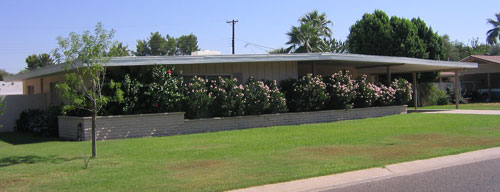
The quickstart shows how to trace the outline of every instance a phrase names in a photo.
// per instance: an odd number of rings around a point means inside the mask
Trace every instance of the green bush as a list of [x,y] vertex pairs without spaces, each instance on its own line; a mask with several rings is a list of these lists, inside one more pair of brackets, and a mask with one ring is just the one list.
[[389,87],[382,84],[379,84],[375,94],[377,98],[375,105],[378,106],[387,106],[392,105],[394,104],[395,96],[396,91],[391,87],[389,85]]
[[352,108],[354,104],[355,94],[355,90],[354,82],[351,78],[348,71],[340,71],[332,75],[325,79],[326,91],[329,97],[327,104],[327,108],[332,109],[348,109]]
[[149,96],[148,104],[150,102],[152,109],[151,107],[153,113],[170,112],[176,112],[181,111],[182,107],[182,103],[184,99],[184,91],[182,90],[183,82],[183,76],[173,73],[174,67],[170,68],[164,65],[155,65],[152,69],[152,82],[146,86],[146,91],[144,94]]
[[48,136],[53,137],[58,137],[58,116],[62,115],[62,108],[59,106],[50,106],[47,110],[37,109],[29,109],[21,112],[19,119],[16,120],[15,130],[19,132],[32,133],[36,135]]
[[366,75],[362,75],[360,79],[355,83],[355,92],[354,107],[359,108],[368,107],[372,107],[375,103],[377,99],[375,92],[377,91],[378,87],[375,85],[371,83],[367,82],[367,77]]
[[244,89],[242,85],[238,85],[236,78],[232,79],[225,79],[220,77],[216,80],[210,81],[209,94],[213,95],[213,101],[209,108],[214,116],[221,117],[240,116],[244,114],[244,108],[243,95],[244,97],[243,91]]
[[184,100],[183,79],[182,75],[176,71],[174,66],[158,65],[146,66],[143,72],[136,75],[127,74],[125,75],[122,87],[123,91],[123,112],[126,114],[149,113],[176,112],[182,110],[182,105]]
[[321,75],[315,76],[311,74],[307,74],[298,80],[294,85],[293,94],[295,94],[294,99],[295,107],[297,111],[313,111],[320,110],[324,109],[327,102],[329,98],[325,90],[326,86],[322,79]]
[[297,100],[297,96],[295,93],[294,89],[295,84],[297,81],[297,79],[290,78],[290,79],[281,80],[279,83],[279,86],[278,86],[281,93],[283,93],[284,96],[286,101],[286,105],[289,111],[294,112],[298,111],[297,110],[296,104],[295,101]]
[[446,104],[448,103],[449,98],[445,91],[438,89],[434,84],[428,83],[426,84],[420,84],[421,90],[422,90],[421,95],[421,102],[423,106],[431,105]]
[[269,94],[270,90],[268,86],[263,83],[265,82],[255,80],[254,78],[250,78],[243,87],[244,101],[245,105],[244,110],[244,115],[258,115],[264,113],[268,111],[270,106],[269,98]]
[[208,81],[200,77],[195,76],[190,82],[185,85],[185,93],[186,99],[184,102],[184,111],[186,112],[185,116],[190,119],[194,118],[198,118],[209,117],[209,107],[213,100],[213,96],[209,93],[207,85]]
[[270,105],[269,106],[268,113],[278,113],[287,112],[287,105],[286,100],[284,95],[279,89],[276,81],[270,81],[266,83],[269,88],[269,101]]
[[406,80],[402,78],[400,78],[395,80],[391,83],[391,87],[395,90],[394,99],[394,104],[397,105],[401,105],[408,104],[412,99],[412,87],[410,83]]

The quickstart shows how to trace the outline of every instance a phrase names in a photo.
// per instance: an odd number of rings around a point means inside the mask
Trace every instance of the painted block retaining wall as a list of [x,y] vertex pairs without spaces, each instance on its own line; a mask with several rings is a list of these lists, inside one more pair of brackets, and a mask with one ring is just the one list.
[[[276,126],[281,125],[294,125],[312,123],[318,123],[386,116],[398,114],[403,114],[407,112],[407,106],[390,106],[386,107],[358,108],[347,110],[330,110],[307,112],[288,113],[233,117],[216,118],[196,119],[192,120],[184,119],[184,112],[150,114],[97,117],[97,139],[100,140],[143,137],[175,135],[208,132],[233,130],[251,128]],[[71,140],[91,140],[91,117],[73,117],[59,116],[59,137]]]

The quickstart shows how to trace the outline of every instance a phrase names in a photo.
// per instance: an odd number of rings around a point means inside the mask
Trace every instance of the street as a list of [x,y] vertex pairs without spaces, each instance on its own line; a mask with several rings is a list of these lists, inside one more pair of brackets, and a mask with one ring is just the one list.
[[468,164],[445,168],[411,175],[395,177],[366,183],[357,184],[340,188],[325,190],[331,192],[347,192],[370,191],[380,192],[401,191],[413,191],[417,192],[438,191],[452,191],[456,192],[461,191],[465,192],[480,191],[500,191],[500,159],[494,159]]

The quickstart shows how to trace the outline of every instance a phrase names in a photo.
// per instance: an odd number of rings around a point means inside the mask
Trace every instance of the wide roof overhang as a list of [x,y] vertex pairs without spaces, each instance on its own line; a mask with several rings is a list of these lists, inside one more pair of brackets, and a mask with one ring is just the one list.
[[[388,65],[390,68],[391,73],[403,73],[433,71],[449,71],[459,69],[469,69],[478,67],[478,63],[462,62],[453,62],[390,56],[377,56],[371,55],[349,54],[317,53],[307,53],[305,54],[252,54],[230,55],[194,56],[133,56],[112,58],[105,66],[112,67],[140,66],[157,64],[172,65],[206,64],[221,63],[245,63],[268,62],[310,62],[317,63],[321,65],[338,65],[355,67],[360,73],[373,74],[379,74],[386,73]],[[65,67],[59,64],[42,68],[32,71],[22,73],[6,77],[6,81],[17,81],[46,76],[58,73],[65,72]]]

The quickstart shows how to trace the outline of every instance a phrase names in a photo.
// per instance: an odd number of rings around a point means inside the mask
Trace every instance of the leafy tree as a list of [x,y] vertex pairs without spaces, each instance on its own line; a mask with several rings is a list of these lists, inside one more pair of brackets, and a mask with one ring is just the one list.
[[110,98],[103,95],[102,92],[104,86],[106,70],[104,65],[109,62],[110,57],[108,52],[114,34],[114,30],[109,31],[105,29],[101,23],[97,23],[93,34],[89,31],[85,31],[81,34],[71,32],[67,38],[57,37],[59,47],[54,50],[53,52],[58,62],[64,64],[69,73],[65,75],[66,82],[57,85],[57,89],[61,90],[62,96],[71,103],[65,109],[80,109],[89,111],[92,116],[92,156],[96,158],[96,116],[103,106],[108,102]]
[[375,10],[373,14],[365,13],[361,20],[356,21],[356,23],[350,27],[350,33],[348,36],[348,49],[350,53],[356,53],[372,55],[393,55],[394,51],[392,47],[392,28],[389,17],[383,11],[379,10]]
[[172,36],[169,36],[167,33],[165,44],[166,54],[171,55],[177,55],[177,39]]
[[492,45],[497,43],[499,38],[500,38],[500,13],[496,13],[498,14],[495,14],[496,18],[496,20],[492,19],[491,18],[487,20],[487,23],[491,24],[493,28],[487,31],[487,42]]
[[124,46],[121,42],[115,42],[110,48],[108,53],[110,57],[117,57],[126,56],[130,56],[130,49],[129,51],[128,46]]
[[10,75],[11,74],[6,71],[2,69],[0,69],[0,81],[4,81],[4,78]]
[[386,13],[380,10],[375,10],[374,13],[367,13],[350,28],[350,33],[348,37],[348,49],[350,53],[366,54],[373,55],[400,56],[429,59],[439,59],[443,58],[446,52],[446,47],[442,38],[429,27],[419,18],[414,18],[410,20],[393,16],[389,19]]
[[148,40],[148,45],[151,52],[150,54],[154,56],[166,55],[168,53],[167,44],[166,46],[167,41],[163,38],[159,32],[154,32],[156,33],[151,33],[151,35],[149,39]]
[[135,55],[140,56],[146,56],[151,54],[151,51],[148,45],[147,41],[143,40],[138,40],[137,43]]
[[178,54],[181,55],[191,55],[191,52],[198,51],[199,51],[197,38],[195,35],[191,34],[189,35],[184,35],[180,36],[177,40]]
[[140,56],[150,56],[173,55],[190,55],[192,51],[198,51],[197,38],[196,36],[192,34],[188,35],[184,35],[178,38],[176,38],[167,34],[164,38],[159,32],[154,32],[156,33],[152,33],[148,40],[138,40],[137,43],[135,55]]
[[348,52],[347,49],[346,43],[345,41],[337,40],[333,38],[326,40],[326,47],[327,45],[326,51],[334,53],[344,53]]
[[289,53],[290,51],[289,49],[285,48],[277,48],[279,49],[274,49],[267,52],[270,54],[278,54]]
[[500,44],[498,43],[492,46],[491,47],[488,53],[488,55],[497,56],[499,56],[500,54]]
[[484,54],[495,55],[493,46],[491,46],[487,44],[479,42],[479,38],[474,38],[471,40],[466,44],[462,42],[456,40],[454,41],[450,41],[450,39],[448,35],[443,35],[442,38],[445,48],[446,51],[444,55],[443,59],[445,59],[453,61],[458,61],[468,56],[473,55],[486,55]]
[[54,60],[51,58],[49,54],[44,53],[42,54],[38,54],[40,55],[33,54],[27,57],[25,61],[27,64],[27,65],[26,69],[31,70],[47,66],[52,65],[54,64]]

